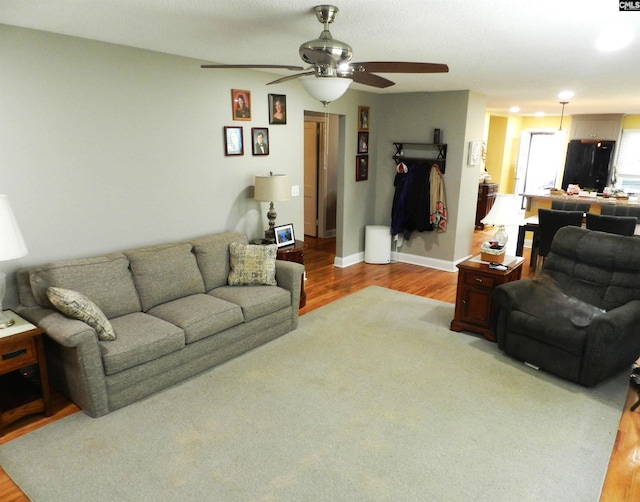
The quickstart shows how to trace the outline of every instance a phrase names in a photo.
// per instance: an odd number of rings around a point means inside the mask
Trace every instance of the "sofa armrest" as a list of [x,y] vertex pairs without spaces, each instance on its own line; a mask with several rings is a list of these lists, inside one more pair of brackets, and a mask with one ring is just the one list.
[[49,337],[56,341],[59,344],[66,347],[78,347],[83,341],[97,344],[97,336],[95,330],[85,323],[81,321],[70,318],[54,310],[40,307],[26,307],[20,306],[15,310],[26,319],[44,329]]
[[536,286],[533,279],[523,279],[503,284],[495,288],[492,294],[493,304],[496,310],[492,322],[492,330],[500,349],[504,350],[505,346],[505,338],[507,334],[507,322],[509,314],[520,305],[531,292],[531,288]]
[[280,260],[276,260],[276,280],[279,286],[290,291],[294,297],[296,295],[299,302],[301,284],[302,276],[305,270],[304,266],[296,262]]
[[28,307],[20,306],[16,310],[21,316],[45,330],[47,337],[45,347],[50,378],[53,385],[91,416],[97,417],[109,412],[104,368],[99,343],[95,330],[83,322],[69,318],[54,310],[40,307]]
[[593,385],[607,377],[630,367],[640,356],[640,337],[638,333],[638,326],[640,326],[640,301],[635,300],[594,318],[589,326],[586,341],[585,349],[581,371],[581,382],[585,385]]

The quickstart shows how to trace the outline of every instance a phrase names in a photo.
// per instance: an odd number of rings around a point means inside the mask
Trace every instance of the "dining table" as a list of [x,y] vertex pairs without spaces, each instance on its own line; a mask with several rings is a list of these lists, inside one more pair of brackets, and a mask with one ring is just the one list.
[[[524,248],[525,236],[527,232],[533,232],[533,241],[536,241],[537,233],[539,226],[539,218],[537,214],[524,219],[519,226],[516,248],[516,256],[522,257]],[[530,264],[531,269],[535,267],[537,260],[537,249],[532,245]],[[636,226],[634,233],[635,236],[640,236],[640,222]],[[586,229],[586,225],[584,222],[582,227]]]

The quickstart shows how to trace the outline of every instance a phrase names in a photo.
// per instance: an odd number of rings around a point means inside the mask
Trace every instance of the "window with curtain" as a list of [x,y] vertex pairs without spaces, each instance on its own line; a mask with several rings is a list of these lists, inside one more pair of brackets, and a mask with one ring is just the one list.
[[622,133],[617,159],[616,170],[616,177],[617,179],[616,186],[623,189],[629,193],[640,193],[640,129],[624,129]]

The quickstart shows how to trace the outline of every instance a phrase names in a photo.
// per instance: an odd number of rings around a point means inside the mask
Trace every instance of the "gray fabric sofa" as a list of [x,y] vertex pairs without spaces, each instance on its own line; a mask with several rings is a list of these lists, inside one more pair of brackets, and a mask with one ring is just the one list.
[[624,370],[628,370],[640,354],[640,237],[617,235],[568,226],[558,230],[552,242],[550,252],[544,262],[542,276],[537,279],[525,279],[501,285],[494,290],[493,297],[497,310],[494,329],[499,347],[512,357],[534,365],[545,371],[585,386],[593,386]]
[[[25,318],[46,330],[45,349],[51,383],[92,417],[99,417],[150,395],[297,328],[301,282],[304,266],[297,263],[275,260],[277,285],[228,285],[231,243],[247,244],[247,236],[233,231],[189,240],[143,248],[91,258],[60,261],[19,271],[17,276],[20,305],[16,310]],[[94,329],[84,322],[63,315],[49,302],[46,292],[49,287],[67,288],[84,294],[105,314],[117,334],[115,341],[100,341]]]

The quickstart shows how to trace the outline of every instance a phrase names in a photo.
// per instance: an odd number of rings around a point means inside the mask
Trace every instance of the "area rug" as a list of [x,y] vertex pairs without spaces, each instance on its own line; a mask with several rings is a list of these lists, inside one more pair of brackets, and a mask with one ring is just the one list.
[[589,390],[528,367],[503,355],[495,344],[472,334],[449,331],[454,305],[371,286],[301,317],[299,329],[207,372],[97,420],[79,412],[1,446],[0,464],[33,501],[418,501],[598,501],[628,386],[626,373]]

